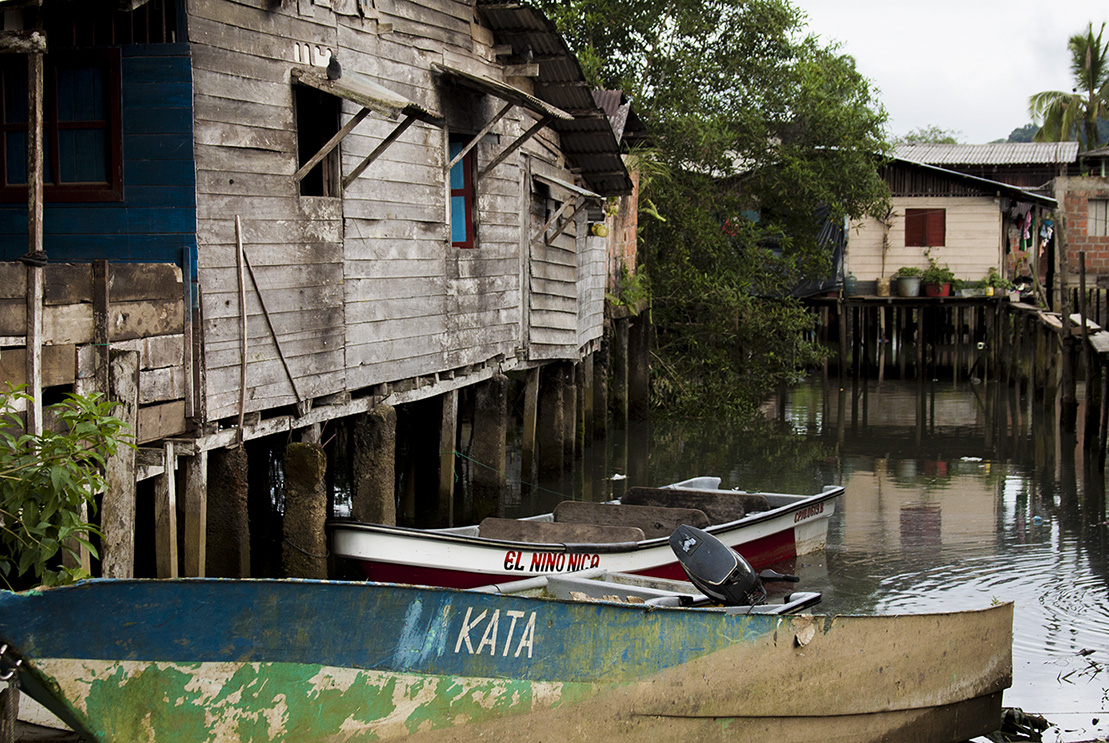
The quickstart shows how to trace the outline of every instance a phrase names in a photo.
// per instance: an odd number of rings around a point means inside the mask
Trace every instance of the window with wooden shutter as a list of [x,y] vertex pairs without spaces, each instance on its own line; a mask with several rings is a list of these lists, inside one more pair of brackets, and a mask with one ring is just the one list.
[[944,246],[946,229],[945,218],[945,209],[939,208],[931,209],[906,209],[905,220],[905,246],[910,247],[933,247]]
[[1088,236],[1109,236],[1109,200],[1105,199],[1094,199],[1092,198],[1088,200]]

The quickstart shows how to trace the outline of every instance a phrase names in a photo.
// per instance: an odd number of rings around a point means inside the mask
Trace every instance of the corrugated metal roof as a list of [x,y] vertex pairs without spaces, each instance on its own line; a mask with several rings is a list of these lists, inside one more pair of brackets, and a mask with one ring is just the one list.
[[1080,145],[1076,142],[1059,142],[1055,143],[1004,143],[982,144],[906,144],[895,147],[893,155],[901,159],[935,165],[1015,165],[1075,163]]
[[540,74],[535,80],[536,96],[550,104],[573,115],[573,121],[553,121],[551,127],[559,133],[563,150],[590,189],[607,196],[626,194],[632,192],[632,182],[621,157],[621,148],[607,116],[594,100],[577,59],[551,21],[539,11],[513,0],[477,0],[478,11],[483,21],[491,28],[498,43],[512,45],[512,59],[521,60],[528,58],[539,65]]
[[961,182],[979,190],[983,193],[995,193],[1004,195],[1016,201],[1040,205],[1052,209],[1057,208],[1058,204],[1056,199],[1025,189],[1005,183],[943,168],[939,166],[906,159],[895,156],[892,161],[907,166],[931,172]]

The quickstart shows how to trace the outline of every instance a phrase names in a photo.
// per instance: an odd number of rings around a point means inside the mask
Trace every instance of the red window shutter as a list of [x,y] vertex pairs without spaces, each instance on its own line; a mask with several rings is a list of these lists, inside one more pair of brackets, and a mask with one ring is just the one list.
[[905,220],[905,242],[906,246],[925,246],[925,242],[926,210],[918,209],[906,209]]
[[945,209],[906,209],[905,220],[905,245],[911,247],[936,247],[945,245]]

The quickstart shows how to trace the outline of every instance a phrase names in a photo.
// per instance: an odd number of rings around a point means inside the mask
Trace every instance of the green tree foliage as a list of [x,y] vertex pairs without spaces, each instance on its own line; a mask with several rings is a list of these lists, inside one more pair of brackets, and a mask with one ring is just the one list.
[[935,125],[918,128],[895,140],[897,144],[959,144],[960,132],[945,129]]
[[1017,143],[1029,143],[1034,141],[1034,137],[1040,127],[1033,123],[1029,123],[1021,127],[1012,130],[1007,140],[998,140],[1002,142]]
[[95,508],[94,494],[105,490],[103,472],[106,459],[128,438],[121,420],[111,415],[114,404],[103,400],[99,393],[88,395],[69,395],[67,399],[48,408],[57,428],[38,435],[25,433],[17,409],[31,399],[26,393],[9,385],[8,392],[0,392],[0,417],[3,421],[0,438],[0,577],[9,588],[36,584],[57,585],[89,576],[82,568],[65,566],[60,562],[63,552],[77,557],[77,545],[84,545],[95,553],[89,537],[96,527],[82,519],[82,505],[86,503],[90,512]]
[[804,33],[802,14],[785,0],[538,0],[577,53],[592,84],[625,91],[652,133],[659,175],[642,182],[641,201],[655,208],[640,218],[639,264],[650,274],[657,342],[652,367],[655,401],[670,412],[752,411],[765,391],[794,376],[816,354],[802,332],[812,327],[812,317],[788,294],[801,278],[829,275],[828,249],[816,243],[824,206],[834,224],[877,210],[888,194],[877,170],[888,150],[884,134],[885,113],[850,57]]
[[1074,86],[1072,91],[1046,91],[1035,94],[1030,98],[1030,112],[1035,120],[1042,123],[1034,139],[1039,142],[1081,141],[1090,149],[1100,147],[1099,120],[1107,117],[1109,110],[1109,46],[1103,42],[1104,22],[1095,37],[1091,22],[1086,32],[1073,35],[1068,42]]

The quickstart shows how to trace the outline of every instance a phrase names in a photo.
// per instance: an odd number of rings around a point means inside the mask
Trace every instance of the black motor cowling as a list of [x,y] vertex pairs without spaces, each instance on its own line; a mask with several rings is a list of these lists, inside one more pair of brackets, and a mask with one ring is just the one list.
[[691,582],[708,597],[726,606],[756,605],[767,597],[763,581],[798,581],[797,577],[768,571],[758,574],[744,558],[714,536],[700,529],[684,524],[678,526],[669,539],[670,545]]

